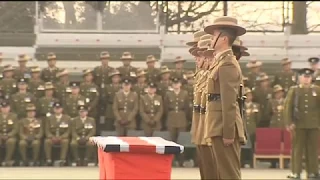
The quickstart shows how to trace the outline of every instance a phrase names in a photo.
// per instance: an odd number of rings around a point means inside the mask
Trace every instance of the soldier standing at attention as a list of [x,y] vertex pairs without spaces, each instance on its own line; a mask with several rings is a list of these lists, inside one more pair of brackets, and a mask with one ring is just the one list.
[[[176,77],[182,80],[185,80],[185,76],[184,63],[187,61],[180,56],[177,56],[174,62],[175,66],[175,69],[171,71],[171,76],[172,78]],[[184,82],[183,83],[184,85]]]
[[141,96],[147,93],[147,88],[148,86],[146,80],[146,72],[142,69],[138,69],[137,72],[136,79],[137,77],[137,82],[134,86],[133,84],[133,88],[132,90],[136,92],[139,95],[137,96]]
[[307,177],[309,179],[319,179],[318,166],[318,148],[319,126],[319,112],[320,100],[319,96],[320,92],[320,87],[312,84],[312,76],[314,72],[312,69],[304,68],[298,71],[299,75],[299,80],[300,84],[296,86],[291,87],[288,92],[285,103],[284,112],[284,117],[286,126],[289,131],[294,132],[293,154],[295,161],[293,175],[289,178],[294,179],[301,179],[300,175],[302,171],[302,160],[303,152],[305,152]]
[[40,75],[41,69],[38,67],[33,67],[35,68],[31,68],[31,77],[28,82],[28,90],[34,97],[38,99],[41,98],[44,94],[44,82],[41,80]]
[[157,92],[161,97],[162,95],[162,98],[164,98],[166,94],[166,93],[169,89],[172,90],[171,85],[172,84],[170,78],[171,74],[170,74],[171,72],[167,66],[162,66],[160,72],[159,77],[160,75],[160,82],[158,82],[157,87],[158,87]]
[[11,104],[12,110],[13,112],[17,113],[17,115],[19,119],[27,117],[26,116],[26,108],[29,103],[35,104],[36,100],[35,99],[31,93],[27,92],[28,85],[27,83],[27,79],[20,78],[22,79],[18,79],[18,92],[13,95],[11,99],[12,101],[11,100],[12,106]]
[[2,162],[2,166],[13,166],[14,162],[12,158],[13,155],[15,151],[17,139],[17,135],[19,131],[19,122],[15,113],[10,112],[10,106],[9,102],[5,101],[4,100],[1,104],[0,125],[0,145],[5,147],[6,152],[5,155],[4,161]]
[[54,102],[53,109],[54,113],[46,119],[45,130],[45,134],[46,138],[44,142],[44,148],[46,159],[46,165],[48,166],[52,165],[52,146],[55,145],[60,145],[60,166],[64,166],[66,162],[66,158],[69,146],[69,140],[71,133],[70,128],[71,130],[71,122],[72,124],[70,117],[67,115],[63,114],[63,111],[62,104],[58,102]]
[[22,78],[27,79],[29,79],[31,77],[30,72],[30,68],[27,67],[27,62],[31,60],[32,59],[28,56],[24,54],[20,54],[18,57],[18,63],[19,65],[16,69],[15,67],[14,74],[14,78],[17,80]]
[[[83,71],[83,75],[84,81],[81,83],[80,88],[80,93],[84,98],[85,96],[85,104],[87,105],[89,113],[88,116],[93,118],[96,119],[98,118],[97,111],[97,107],[99,100],[99,94],[97,85],[93,83],[93,70],[89,69],[87,69]],[[100,128],[97,128],[97,134],[100,135],[101,131],[100,132]],[[100,127],[102,126],[97,120],[96,122],[98,126],[96,127]]]
[[136,127],[136,116],[138,112],[139,102],[137,93],[133,91],[131,91],[132,83],[132,79],[128,77],[123,79],[122,87],[122,91],[117,92],[115,96],[113,106],[113,110],[115,117],[115,125],[118,137],[119,136],[127,136],[127,133],[129,129],[135,129]]
[[117,68],[123,77],[127,77],[134,76],[136,74],[137,70],[138,69],[132,66],[131,67],[131,63],[134,58],[130,52],[123,52],[122,57],[120,59],[122,60],[123,64],[124,65]]
[[69,87],[70,83],[69,78],[69,72],[65,69],[58,73],[57,72],[57,77],[59,80],[55,85],[55,96],[63,105],[66,101],[66,99],[69,95],[70,92],[71,94],[71,88]]
[[246,98],[244,106],[245,114],[245,121],[248,134],[250,138],[252,144],[251,145],[252,149],[249,151],[247,150],[241,151],[242,160],[241,161],[242,167],[244,167],[248,165],[253,168],[253,156],[255,144],[255,136],[256,128],[259,123],[261,114],[259,104],[256,103],[251,100],[253,100],[253,96],[252,91],[250,88],[246,87],[244,90],[244,95],[248,98]]
[[187,120],[187,116],[189,112],[187,111],[189,107],[189,100],[188,93],[184,90],[181,89],[181,79],[180,79],[176,77],[172,79],[172,86],[173,90],[171,91],[167,91],[167,93],[164,100],[164,104],[167,114],[167,118],[166,125],[169,131],[171,140],[175,142],[177,142],[179,135],[180,132],[185,132],[188,124]]
[[291,66],[291,60],[287,59],[289,58],[285,58],[281,60],[282,70],[283,68],[283,70],[275,75],[273,83],[273,86],[278,85],[280,85],[284,90],[285,94],[287,93],[290,87],[296,84],[296,76],[294,72],[292,71]]
[[163,112],[163,103],[162,98],[161,96],[156,94],[156,84],[152,82],[148,82],[147,94],[141,96],[140,99],[140,104],[139,108],[140,112],[140,115],[142,119],[142,127],[144,131],[145,136],[149,137],[153,137],[153,132],[157,130],[159,131],[161,128],[161,119]]
[[114,130],[114,126],[115,120],[113,109],[113,101],[116,93],[120,91],[121,87],[120,80],[121,82],[121,75],[119,71],[115,69],[114,71],[109,74],[109,78],[111,79],[111,84],[109,84],[106,88],[106,93],[105,91],[106,96],[104,97],[106,97],[104,101],[106,101],[107,105],[105,111],[105,124],[103,129],[106,130]]
[[[193,71],[187,71],[185,74],[186,79],[186,83],[183,87],[183,89],[187,91],[189,99],[189,107],[188,111],[191,112],[193,111],[193,107],[194,93],[194,83],[195,77],[194,79],[195,73],[194,75]],[[189,123],[190,121],[190,124],[189,124],[187,129],[190,130],[192,119],[192,113],[188,113],[188,117],[187,118]]]
[[153,55],[149,55],[148,57],[147,55],[146,61],[147,67],[146,71],[147,75],[146,74],[147,78],[147,82],[154,82],[158,81],[158,76],[160,72],[161,71],[157,68],[155,68],[155,64],[157,61],[157,60]]
[[[36,107],[32,104],[28,104],[25,110],[27,111],[27,117],[22,119],[20,122],[20,135],[19,148],[22,161],[20,165],[23,166],[27,166],[29,163],[29,166],[36,166],[40,165],[39,160],[41,141],[41,137],[42,138],[44,133],[43,131],[42,120],[36,118]],[[32,146],[32,159],[28,164],[27,155],[27,150],[28,146]]]
[[40,76],[41,76],[41,79],[45,82],[49,82],[56,83],[58,81],[57,74],[60,70],[60,69],[56,67],[56,56],[55,54],[51,52],[52,53],[48,53],[47,59],[48,67],[43,69]]
[[4,98],[7,99],[11,99],[11,96],[15,93],[16,93],[17,88],[16,81],[13,77],[13,73],[14,69],[11,65],[7,65],[3,67],[5,68],[4,69],[3,74],[4,78],[0,81],[0,86],[3,91]]
[[71,92],[71,94],[67,97],[65,102],[63,105],[64,112],[72,118],[73,118],[77,117],[79,113],[78,111],[78,107],[81,105],[85,105],[85,97],[80,94],[80,87],[79,89],[80,83],[78,82],[70,82]]
[[260,105],[261,115],[260,124],[259,122],[258,127],[269,127],[272,113],[272,106],[270,102],[270,101],[272,98],[273,90],[271,86],[270,88],[270,83],[269,76],[263,73],[258,76],[257,82],[260,84],[252,91],[253,93],[253,101],[259,104]]
[[[137,71],[136,80],[137,78],[137,83],[133,85],[133,86],[132,90],[136,92],[138,96],[138,99],[140,99],[140,97],[144,95],[148,92],[147,87],[148,89],[148,85],[146,81],[146,72],[142,69],[138,69]],[[141,129],[141,123],[142,119],[139,112],[138,114],[137,112],[137,118],[136,116],[137,124],[137,129]]]
[[262,63],[261,61],[253,60],[252,60],[247,63],[246,67],[249,68],[250,72],[247,74],[248,80],[248,87],[252,89],[256,87],[257,85],[257,79],[261,73],[264,73],[261,70]]
[[54,88],[55,88],[52,83],[53,82],[46,82],[44,86],[45,92],[45,96],[39,99],[37,103],[37,116],[42,118],[43,119],[52,115],[53,111],[53,106],[55,102],[58,102],[58,99],[54,98],[53,94],[54,92]]
[[318,68],[320,59],[317,57],[311,57],[308,59],[309,65],[310,63],[310,68],[314,71],[313,78],[313,80],[314,84],[319,86],[320,84],[320,72]]
[[284,104],[284,89],[279,85],[275,85],[273,88],[274,97],[275,98],[271,99],[272,109],[272,115],[270,125],[271,128],[284,128],[283,114]]
[[[82,165],[87,166],[89,162],[92,158],[94,151],[94,145],[88,141],[90,137],[96,134],[96,130],[95,121],[92,117],[88,117],[88,107],[84,105],[80,105],[78,109],[79,109],[79,116],[77,117],[73,120],[72,131],[72,140],[70,146],[72,154],[77,163],[78,166],[82,164]],[[84,160],[82,163],[79,157],[79,146],[85,146],[85,155]]]
[[205,136],[207,140],[207,143],[211,144],[212,156],[213,154],[215,162],[218,166],[218,179],[241,179],[240,153],[241,149],[240,144],[246,142],[244,128],[238,105],[239,88],[241,88],[242,78],[242,74],[240,66],[232,51],[232,45],[237,36],[240,36],[246,33],[246,29],[237,24],[237,19],[226,16],[215,19],[214,23],[204,29],[206,33],[213,35],[212,47],[215,51],[215,61],[217,62],[210,65],[207,83],[207,103],[206,109],[207,111],[205,120],[206,122]]
[[208,72],[207,69],[209,66],[209,59],[211,60],[212,58],[204,56],[203,52],[208,49],[208,45],[211,44],[211,37],[213,36],[207,34],[202,36],[201,37],[197,47],[191,53],[196,59],[196,69],[197,69],[195,77],[196,82],[195,83],[194,90],[193,113],[192,123],[191,130],[191,140],[197,147],[197,151],[199,158],[199,164],[201,179],[218,179],[217,172],[217,166],[215,166],[209,157],[211,156],[211,152],[208,145],[206,143],[204,136],[204,126],[206,103],[207,98],[205,91]]
[[109,77],[108,77],[110,73],[114,70],[114,68],[109,66],[110,55],[108,51],[103,51],[105,52],[101,52],[100,55],[101,65],[94,68],[93,73],[94,78],[94,82],[98,88],[99,94],[100,95],[98,105],[97,110],[100,117],[105,115],[105,111],[107,104],[105,100],[106,98],[105,96],[106,86],[110,84],[111,82]]

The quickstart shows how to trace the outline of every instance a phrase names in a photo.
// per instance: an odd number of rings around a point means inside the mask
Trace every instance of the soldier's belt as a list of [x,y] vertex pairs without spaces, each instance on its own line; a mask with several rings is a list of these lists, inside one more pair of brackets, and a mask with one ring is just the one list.
[[220,101],[221,99],[221,98],[220,94],[211,94],[211,93],[207,95],[207,98],[208,102],[215,101]]
[[193,105],[194,112],[196,112],[200,113],[200,105]]
[[200,114],[205,114],[206,112],[206,107],[200,107]]

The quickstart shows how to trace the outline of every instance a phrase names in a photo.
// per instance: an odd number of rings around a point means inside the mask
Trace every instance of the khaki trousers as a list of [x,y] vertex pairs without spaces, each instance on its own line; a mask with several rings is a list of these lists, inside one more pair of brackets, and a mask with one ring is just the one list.
[[216,162],[213,157],[211,151],[211,147],[206,145],[198,145],[197,147],[197,151],[199,160],[199,164],[200,174],[202,180],[207,180],[218,179],[218,172],[217,165],[214,163]]
[[238,137],[235,138],[233,143],[229,146],[225,146],[223,142],[223,138],[220,136],[216,136],[218,137],[213,137],[211,138],[212,142],[212,146],[210,148],[212,156],[215,161],[217,165],[218,177],[217,179],[225,179],[240,180],[241,178],[241,166],[240,159],[241,149],[239,139]]

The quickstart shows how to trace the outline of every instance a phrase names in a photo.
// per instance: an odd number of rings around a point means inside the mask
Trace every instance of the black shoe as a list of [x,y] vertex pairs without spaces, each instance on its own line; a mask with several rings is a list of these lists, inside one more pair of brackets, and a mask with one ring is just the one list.
[[52,160],[48,160],[45,162],[45,166],[52,166]]
[[30,167],[33,167],[34,166],[34,162],[32,161],[30,161],[29,164]]
[[19,166],[24,167],[24,166],[28,166],[28,162],[26,161],[20,161]]
[[66,160],[60,160],[60,165],[59,166],[61,167],[66,166]]

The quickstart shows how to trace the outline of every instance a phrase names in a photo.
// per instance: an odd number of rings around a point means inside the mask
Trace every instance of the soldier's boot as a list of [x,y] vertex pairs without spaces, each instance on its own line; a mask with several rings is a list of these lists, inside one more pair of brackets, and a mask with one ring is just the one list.
[[38,162],[39,158],[40,150],[40,141],[38,140],[36,140],[32,142],[33,159],[32,166],[35,166],[35,163]]
[[45,163],[45,166],[52,166],[52,160],[51,159],[47,159]]
[[60,162],[59,166],[61,167],[66,166],[66,160],[60,160]]

